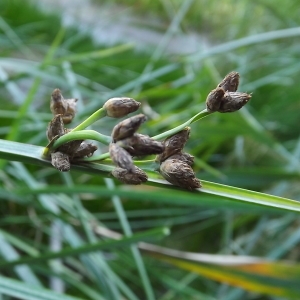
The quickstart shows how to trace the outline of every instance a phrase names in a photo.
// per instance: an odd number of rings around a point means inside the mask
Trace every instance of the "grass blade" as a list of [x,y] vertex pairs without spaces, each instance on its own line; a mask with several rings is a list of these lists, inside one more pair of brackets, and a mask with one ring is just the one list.
[[[26,194],[30,193],[34,194],[62,192],[67,194],[74,193],[88,192],[104,196],[111,196],[116,195],[138,200],[148,199],[148,200],[188,205],[205,206],[217,208],[243,208],[244,205],[249,204],[254,208],[267,208],[274,212],[274,208],[289,211],[300,212],[300,202],[289,199],[247,190],[206,181],[202,181],[203,187],[193,192],[184,191],[177,188],[162,180],[149,178],[147,184],[159,188],[166,188],[161,190],[152,188],[149,190],[142,190],[137,187],[131,187],[130,190],[123,188],[117,188],[112,191],[98,186],[76,186],[71,190],[62,186],[57,186],[45,187],[31,190],[26,188],[17,190],[17,193],[22,193]],[[3,158],[48,166],[50,165],[50,161],[42,158],[41,155],[44,148],[42,147],[7,141],[0,140],[0,158]],[[109,176],[113,166],[111,166],[95,163],[72,164],[72,169],[83,171],[87,173]],[[170,190],[176,190],[176,193],[170,192]],[[245,205],[244,210],[250,207]]]
[[34,290],[31,285],[28,285],[16,280],[5,278],[7,277],[0,276],[0,293],[14,297],[24,300],[76,300],[80,300],[80,298],[68,296],[61,294],[56,293],[49,290],[35,287]]
[[123,238],[119,240],[111,240],[97,243],[85,246],[74,248],[70,248],[57,252],[49,252],[42,255],[37,256],[33,257],[25,257],[20,259],[7,262],[0,262],[0,268],[12,267],[21,264],[30,264],[37,263],[51,259],[58,258],[65,258],[63,257],[78,255],[90,252],[98,251],[104,249],[111,249],[115,247],[121,247],[133,243],[144,240],[154,239],[159,238],[168,234],[169,232],[167,228],[158,228],[160,229],[155,229],[136,234],[129,237]]
[[88,52],[70,55],[63,57],[62,57],[55,59],[50,60],[49,63],[54,64],[60,64],[64,62],[65,61],[67,61],[71,63],[76,63],[91,59],[95,59],[104,58],[127,51],[133,48],[133,45],[129,44],[123,44],[125,45],[121,45],[114,47],[106,49],[99,50]]
[[297,300],[300,292],[299,282],[300,270],[300,266],[284,263],[270,262],[266,262],[251,264],[241,264],[237,266],[220,266],[213,264],[209,264],[197,263],[181,259],[168,257],[159,255],[159,259],[181,268],[208,278],[235,286],[243,288],[249,291],[284,297],[288,297]]

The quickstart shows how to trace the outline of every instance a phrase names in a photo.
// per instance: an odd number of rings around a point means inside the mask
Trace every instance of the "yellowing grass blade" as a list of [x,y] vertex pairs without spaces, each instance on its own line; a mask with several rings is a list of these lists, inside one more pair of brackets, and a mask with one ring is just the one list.
[[287,262],[275,262],[264,260],[259,258],[243,256],[245,257],[236,256],[236,263],[234,259],[235,256],[200,254],[177,251],[145,244],[142,248],[148,251],[158,259],[164,261],[177,267],[217,281],[245,289],[252,292],[287,297],[291,299],[299,299],[300,291],[300,264],[291,264]]

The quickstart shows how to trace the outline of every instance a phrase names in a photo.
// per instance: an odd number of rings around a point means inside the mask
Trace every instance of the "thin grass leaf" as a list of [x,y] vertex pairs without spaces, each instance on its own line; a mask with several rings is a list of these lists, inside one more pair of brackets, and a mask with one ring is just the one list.
[[104,58],[127,51],[133,48],[133,44],[123,44],[125,45],[120,45],[115,47],[107,48],[109,49],[104,49],[88,52],[70,55],[63,57],[57,58],[53,58],[46,63],[50,64],[60,64],[64,62],[65,61],[67,61],[71,63],[79,63],[86,60]]
[[247,36],[247,37],[235,40],[213,47],[206,51],[202,51],[198,53],[190,55],[185,59],[189,62],[201,61],[202,59],[226,52],[234,50],[238,48],[246,46],[255,44],[262,43],[278,39],[283,39],[291,37],[295,37],[300,35],[300,27],[293,27],[295,28],[290,28],[279,30],[271,31],[253,35]]
[[[155,300],[154,292],[145,267],[143,260],[139,251],[136,245],[131,245],[130,249],[136,265],[138,271],[140,275],[147,299],[151,300],[151,299]],[[128,221],[127,216],[122,204],[120,197],[114,195],[112,197],[112,201],[119,219],[121,225],[124,232],[125,236],[129,237],[133,235],[132,230]],[[115,185],[112,179],[107,178],[105,181],[108,189],[115,190]]]
[[155,229],[136,234],[119,240],[112,240],[101,242],[95,243],[91,245],[81,246],[81,247],[65,249],[61,251],[55,252],[51,252],[45,253],[41,255],[32,257],[23,257],[23,258],[7,262],[0,262],[0,268],[10,267],[22,264],[32,264],[42,262],[40,261],[45,261],[56,258],[64,258],[64,257],[80,255],[86,253],[93,252],[105,249],[111,249],[115,247],[121,247],[130,244],[135,243],[142,240],[155,239],[160,238],[170,233],[167,228],[158,228],[160,229]]
[[[42,284],[39,279],[36,275],[31,269],[30,266],[20,265],[15,267],[14,266],[14,270],[20,279],[27,283],[37,287],[41,287],[43,285]],[[2,256],[9,264],[9,262],[14,260],[18,260],[20,256],[18,252],[12,246],[0,233],[0,252]]]
[[83,299],[62,294],[59,294],[49,290],[35,287],[34,289],[31,284],[30,286],[19,281],[0,276],[0,293],[4,294],[9,296],[16,297],[23,300],[78,300]]
[[[138,298],[116,273],[112,270],[106,261],[102,256],[102,253],[96,253],[80,255],[80,259],[86,267],[87,271],[92,273],[96,278],[97,280],[93,279],[97,285],[102,285],[103,278],[105,279],[104,284],[109,285],[110,291],[110,295],[104,288],[104,291],[106,298],[111,298],[110,296],[112,293],[112,296],[121,292],[130,300],[138,300]],[[77,247],[85,244],[85,243],[80,236],[74,229],[74,228],[68,225],[64,225],[65,238],[69,244],[73,247]]]

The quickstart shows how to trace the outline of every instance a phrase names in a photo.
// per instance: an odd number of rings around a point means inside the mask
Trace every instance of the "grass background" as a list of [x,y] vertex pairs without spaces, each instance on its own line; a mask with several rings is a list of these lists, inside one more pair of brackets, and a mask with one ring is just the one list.
[[[54,88],[60,88],[66,98],[73,97],[79,98],[79,112],[74,123],[82,121],[111,97],[122,95],[132,97],[143,103],[142,112],[148,115],[149,121],[140,129],[145,134],[156,135],[183,122],[204,108],[206,96],[227,73],[233,70],[240,72],[242,81],[239,90],[252,93],[252,99],[246,107],[234,114],[214,114],[192,125],[191,137],[186,147],[187,151],[196,157],[194,168],[198,178],[289,198],[299,201],[299,165],[300,147],[299,130],[300,88],[298,81],[300,70],[299,55],[299,6],[296,1],[289,0],[279,4],[273,1],[191,1],[91,1],[88,5],[100,12],[108,9],[107,24],[116,23],[123,15],[128,16],[131,26],[144,29],[159,36],[157,44],[141,45],[123,42],[112,44],[97,41],[90,34],[92,26],[82,29],[82,23],[66,26],[63,22],[64,10],[43,10],[33,1],[4,0],[0,4],[0,138],[42,146],[47,144],[45,131],[51,116],[49,109],[50,94]],[[99,176],[76,172],[61,174],[51,168],[43,168],[24,163],[0,160],[0,215],[0,253],[3,260],[13,260],[26,256],[35,256],[50,251],[64,251],[67,247],[76,248],[105,240],[98,232],[105,228],[128,235],[154,230],[153,236],[162,236],[156,229],[167,225],[171,230],[171,235],[154,242],[170,248],[201,253],[251,255],[267,258],[286,259],[296,263],[299,259],[299,219],[296,214],[222,207],[214,208],[188,206],[183,199],[174,204],[150,198],[142,201],[128,197],[106,196],[89,192],[90,185],[112,190],[118,184]],[[154,258],[144,255],[133,245],[69,257],[35,264],[3,268],[2,275],[7,279],[16,279],[32,286],[42,287],[83,299],[282,299],[277,296],[250,293],[165,264]],[[194,52],[181,54],[167,47],[172,38],[191,34],[205,38],[207,43]],[[2,299],[29,299],[21,285],[3,280],[0,289]],[[116,120],[104,119],[96,123],[92,128],[108,135]],[[67,193],[54,191],[36,195],[30,190],[61,185]],[[86,192],[70,194],[70,190],[79,185],[86,188]],[[36,289],[38,297],[53,297]],[[30,191],[21,195],[14,191],[22,188]],[[151,192],[151,187],[143,186],[143,190]],[[170,188],[169,196],[176,194]],[[103,153],[108,148],[100,146]]]

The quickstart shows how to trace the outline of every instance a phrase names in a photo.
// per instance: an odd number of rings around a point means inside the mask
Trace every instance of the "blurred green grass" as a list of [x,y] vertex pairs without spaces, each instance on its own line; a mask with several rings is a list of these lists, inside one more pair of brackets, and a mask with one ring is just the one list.
[[[142,51],[133,48],[107,57],[89,57],[86,53],[113,48],[105,44],[97,44],[88,34],[81,31],[75,26],[64,28],[60,14],[41,12],[34,1],[6,1],[0,2],[0,138],[6,139],[15,125],[16,134],[13,140],[43,146],[47,144],[45,130],[51,118],[49,111],[49,99],[53,88],[60,88],[65,96],[79,98],[79,113],[75,120],[76,125],[114,95],[131,96],[143,103],[142,110],[150,119],[142,129],[143,133],[155,135],[176,126],[204,108],[206,95],[226,73],[232,70],[240,72],[242,80],[240,90],[252,93],[252,101],[239,113],[213,115],[192,125],[191,137],[186,147],[187,151],[196,157],[195,169],[199,178],[299,200],[299,162],[300,150],[299,129],[300,87],[297,80],[300,72],[299,34],[284,38],[268,40],[263,36],[259,42],[226,50],[226,45],[248,36],[299,26],[299,5],[291,0],[279,4],[272,1],[192,1],[175,32],[183,33],[194,32],[208,38],[209,48],[190,55],[167,54],[163,46]],[[66,246],[73,247],[103,240],[94,228],[106,227],[129,235],[134,232],[168,225],[173,233],[161,241],[162,245],[187,251],[249,255],[299,261],[299,218],[293,214],[239,213],[231,211],[223,212],[212,209],[194,211],[184,204],[175,206],[164,203],[136,201],[126,197],[109,199],[90,193],[71,195],[61,193],[17,196],[13,193],[14,189],[25,187],[32,189],[54,185],[66,185],[71,189],[78,184],[105,187],[107,183],[103,178],[81,173],[59,174],[53,169],[12,162],[2,162],[0,204],[2,238],[0,252],[3,260],[11,260],[48,251],[58,251]],[[128,299],[280,299],[272,296],[254,295],[165,265],[145,256],[141,257],[137,248],[125,249],[85,254],[77,258],[69,258],[64,265],[60,260],[33,266],[3,270],[2,275],[29,283],[46,287],[85,299],[121,299],[122,295]],[[168,28],[178,13],[183,12],[182,1],[115,1],[93,1],[99,5],[117,5],[131,11],[134,15],[157,20],[157,26],[149,28],[169,38]],[[95,124],[94,129],[109,134],[115,122],[106,119]],[[79,60],[61,62],[61,58],[78,55]],[[42,67],[42,61],[50,52],[54,57]],[[28,106],[20,116],[20,109],[26,99]],[[54,41],[60,31],[64,33],[55,46]],[[135,26],[146,26],[135,21]]]

